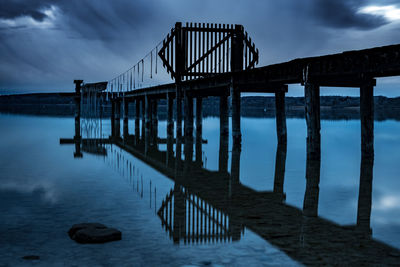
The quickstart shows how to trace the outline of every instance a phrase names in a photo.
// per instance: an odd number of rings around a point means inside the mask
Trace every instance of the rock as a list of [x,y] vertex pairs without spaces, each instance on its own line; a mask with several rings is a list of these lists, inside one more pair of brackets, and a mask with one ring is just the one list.
[[27,260],[38,260],[41,258],[39,256],[35,255],[25,255],[27,256],[23,256],[22,259]]
[[79,243],[103,243],[113,241],[121,240],[122,236],[121,232],[118,230],[113,228],[109,228],[103,224],[97,223],[82,223],[80,224],[76,224],[72,226],[68,233],[71,239],[72,239]]

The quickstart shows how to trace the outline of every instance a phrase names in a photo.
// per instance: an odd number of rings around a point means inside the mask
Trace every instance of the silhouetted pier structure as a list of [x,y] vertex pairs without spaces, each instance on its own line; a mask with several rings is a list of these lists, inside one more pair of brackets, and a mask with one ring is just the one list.
[[[167,99],[168,131],[173,131],[173,113],[176,117],[176,137],[190,134],[193,130],[193,108],[194,100],[198,103],[196,113],[202,113],[202,98],[210,96],[220,96],[221,113],[231,111],[233,142],[241,142],[240,117],[240,94],[246,92],[275,94],[276,103],[277,134],[279,142],[286,142],[285,92],[287,92],[287,85],[297,83],[304,85],[305,95],[305,111],[307,123],[307,135],[309,139],[320,139],[320,106],[319,99],[321,87],[360,87],[360,109],[362,124],[362,137],[366,139],[364,143],[367,147],[372,145],[366,129],[373,128],[373,121],[369,119],[373,116],[373,88],[376,84],[376,78],[400,75],[400,45],[395,45],[317,57],[298,59],[284,63],[255,68],[259,58],[259,53],[251,39],[241,25],[193,23],[177,23],[162,43],[154,60],[151,53],[150,76],[153,75],[154,63],[157,74],[157,58],[159,57],[163,66],[175,82],[156,86],[136,88],[139,79],[143,79],[145,66],[143,60],[137,66],[137,76],[135,67],[107,83],[84,84],[81,88],[82,80],[75,80],[78,99],[83,89],[98,87],[103,88],[102,98],[111,101],[112,111],[112,127],[119,131],[117,124],[121,115],[121,102],[124,110],[123,119],[127,123],[129,103],[133,101],[136,105],[136,124],[139,123],[139,110],[142,114],[142,121],[146,126],[143,131],[144,134],[148,133],[151,127],[157,128],[157,103],[159,99]],[[182,117],[186,121],[184,132],[182,133]],[[199,119],[196,124],[202,124]],[[220,123],[226,124],[226,120]]]
[[[306,265],[369,264],[398,264],[399,250],[371,238],[370,224],[374,149],[374,130],[373,89],[376,84],[376,78],[400,75],[400,45],[389,46],[317,57],[298,59],[284,63],[255,68],[259,56],[257,50],[242,26],[236,25],[182,24],[178,22],[163,42],[158,54],[162,63],[173,79],[174,83],[139,88],[135,88],[135,76],[126,75],[125,83],[111,81],[98,96],[112,104],[110,137],[98,139],[98,144],[112,143],[149,165],[174,181],[176,186],[166,197],[158,212],[163,225],[175,242],[198,242],[202,240],[238,240],[245,226],[296,260]],[[356,87],[360,89],[361,142],[361,167],[357,222],[354,226],[341,226],[318,216],[319,185],[321,160],[320,109],[320,87]],[[274,188],[272,192],[257,192],[241,184],[239,179],[241,144],[240,113],[240,96],[242,92],[275,93],[277,134],[278,146],[276,156]],[[306,188],[302,210],[285,204],[284,181],[287,141],[285,98],[288,84],[304,84],[307,133]],[[220,96],[220,126],[219,171],[210,171],[203,167],[202,150],[202,97]],[[167,104],[166,151],[158,150],[158,99],[166,99]],[[86,93],[84,89],[97,84],[82,84],[82,80],[75,80],[77,111],[75,126],[80,127],[80,97]],[[130,135],[128,128],[129,103],[135,103],[135,126],[134,135]],[[87,141],[81,138],[79,129],[72,140],[60,140],[64,143],[75,143],[77,155],[81,155],[80,145]],[[229,117],[232,121],[232,134],[231,169],[228,173]],[[206,218],[210,220],[207,225],[218,230],[218,234],[201,226],[201,222],[206,223]],[[123,137],[120,132],[121,105],[123,109]],[[182,133],[182,118],[185,126]],[[214,212],[221,217],[214,218]],[[121,90],[122,86],[126,86],[126,91]]]

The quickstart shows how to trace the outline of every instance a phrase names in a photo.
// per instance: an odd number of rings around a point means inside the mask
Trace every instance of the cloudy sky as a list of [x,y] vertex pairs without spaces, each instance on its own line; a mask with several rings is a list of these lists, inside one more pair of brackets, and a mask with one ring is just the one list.
[[[129,68],[165,37],[176,21],[229,23],[242,24],[251,36],[260,52],[260,66],[281,62],[297,58],[400,43],[400,0],[208,0],[70,0],[0,0],[0,93],[44,92],[53,91],[73,91],[73,79],[81,78],[87,81],[101,81],[110,79]],[[400,89],[400,80],[396,78],[378,81],[380,93],[390,95],[396,87]]]

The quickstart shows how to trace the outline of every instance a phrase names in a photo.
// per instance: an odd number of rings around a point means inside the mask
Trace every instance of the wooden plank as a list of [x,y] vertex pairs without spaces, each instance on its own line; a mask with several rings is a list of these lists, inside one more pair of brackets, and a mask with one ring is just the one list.
[[[202,57],[205,53],[205,31],[203,31],[202,34],[202,53],[201,55]],[[203,60],[202,63],[202,67],[200,71],[203,72],[205,71],[205,60]],[[203,23],[203,28],[205,28],[205,23]]]

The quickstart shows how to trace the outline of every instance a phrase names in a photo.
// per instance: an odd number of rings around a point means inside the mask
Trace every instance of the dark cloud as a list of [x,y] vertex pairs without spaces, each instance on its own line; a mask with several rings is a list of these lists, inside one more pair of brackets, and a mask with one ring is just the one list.
[[[169,1],[147,0],[0,0],[0,19],[14,19],[16,23],[0,22],[0,90],[18,90],[31,88],[39,91],[48,90],[72,90],[71,81],[76,78],[94,81],[111,78],[132,66],[160,42],[171,29],[176,21],[243,24],[260,51],[260,66],[290,60],[297,57],[314,56],[354,49],[358,49],[400,42],[399,27],[394,23],[384,27],[378,27],[389,23],[381,17],[358,13],[359,8],[371,4],[397,4],[400,0],[283,0],[276,1],[236,0],[233,5],[231,0],[209,0],[195,1],[179,0]],[[23,16],[28,16],[41,23],[32,23],[17,19]],[[54,6],[52,16],[47,17],[44,11]]]
[[373,29],[379,27],[388,23],[388,22],[384,17],[367,14],[362,14],[357,11],[361,8],[366,5],[366,1],[360,0],[313,0],[313,9],[312,7],[313,16],[324,26],[336,28],[355,28],[365,30]]
[[7,19],[13,19],[24,16],[28,16],[39,22],[43,21],[47,16],[42,10],[49,8],[51,5],[55,4],[56,0],[31,0],[27,1],[17,0],[2,0],[0,6],[0,18]]

